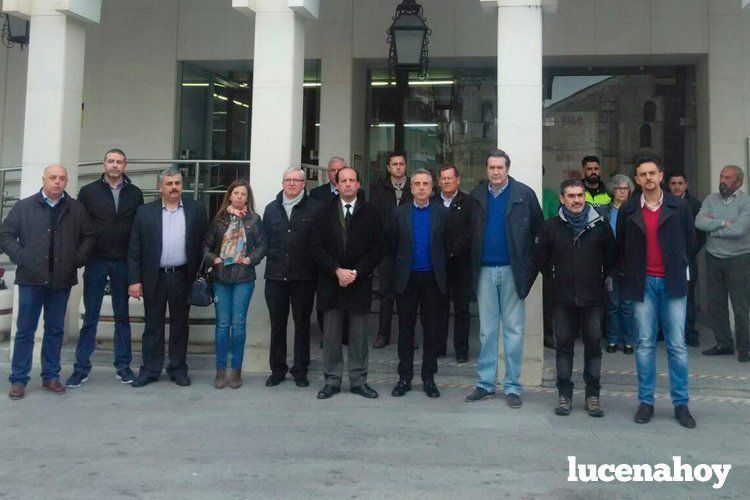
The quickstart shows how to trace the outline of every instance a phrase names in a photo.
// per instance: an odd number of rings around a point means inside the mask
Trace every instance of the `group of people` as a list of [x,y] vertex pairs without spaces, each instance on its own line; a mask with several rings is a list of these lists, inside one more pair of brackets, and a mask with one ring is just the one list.
[[[685,174],[669,175],[670,191],[663,189],[665,170],[657,157],[641,157],[633,167],[638,194],[628,176],[614,176],[610,192],[600,179],[602,169],[596,157],[583,158],[583,180],[566,179],[544,215],[534,190],[509,175],[512,160],[504,150],[491,150],[486,157],[487,177],[467,194],[459,190],[461,175],[454,164],[440,167],[436,190],[431,171],[416,168],[408,178],[406,154],[394,151],[387,159],[387,176],[373,183],[366,198],[358,172],[337,156],[327,163],[328,183],[306,192],[304,171],[294,166],[283,171],[280,192],[259,217],[248,181],[232,181],[210,225],[203,206],[183,196],[180,170],[168,169],[159,173],[160,199],[144,205],[142,193],[125,174],[127,159],[119,148],[106,152],[102,177],[82,188],[76,201],[65,192],[67,172],[60,164],[46,167],[40,192],[17,202],[0,228],[0,247],[17,266],[19,304],[9,398],[22,399],[29,379],[34,337],[42,307],[45,320],[41,362],[43,387],[57,394],[81,385],[88,378],[103,295],[108,281],[115,321],[114,345],[116,377],[122,382],[138,388],[158,380],[164,364],[166,308],[170,323],[168,376],[179,386],[191,385],[186,358],[188,335],[188,291],[201,266],[208,267],[216,308],[216,389],[241,387],[247,313],[256,280],[255,266],[266,257],[265,294],[271,325],[268,387],[279,385],[290,372],[298,387],[309,386],[310,320],[315,301],[323,337],[324,384],[317,399],[327,399],[341,391],[344,366],[342,345],[347,344],[350,392],[371,399],[379,395],[368,383],[368,320],[375,272],[379,281],[380,317],[373,349],[390,344],[394,301],[398,319],[398,380],[390,395],[400,398],[413,388],[416,315],[422,322],[422,390],[430,399],[441,396],[435,380],[439,358],[447,353],[450,303],[454,311],[453,345],[457,363],[469,360],[469,303],[476,293],[479,312],[478,382],[465,401],[478,402],[495,394],[499,343],[502,335],[505,370],[502,387],[508,407],[522,407],[521,365],[525,324],[525,300],[540,270],[545,278],[545,310],[556,350],[558,402],[554,413],[567,416],[572,410],[573,347],[580,332],[584,347],[585,410],[593,417],[605,415],[600,403],[601,335],[606,315],[607,351],[635,352],[640,402],[634,421],[646,424],[654,414],[655,344],[660,330],[666,340],[674,415],[683,427],[696,426],[688,407],[688,344],[694,345],[694,301],[696,230],[705,232],[709,281],[709,316],[718,342],[706,355],[732,354],[735,350],[728,321],[727,296],[733,303],[739,361],[747,361],[750,257],[750,200],[741,190],[743,170],[731,165],[722,170],[719,193],[711,194],[697,209],[687,196]],[[69,293],[84,265],[84,315],[73,372],[64,386],[60,381],[60,350]],[[137,377],[132,370],[128,297],[144,300],[143,362]],[[293,367],[287,366],[287,325],[290,307],[294,324]]]

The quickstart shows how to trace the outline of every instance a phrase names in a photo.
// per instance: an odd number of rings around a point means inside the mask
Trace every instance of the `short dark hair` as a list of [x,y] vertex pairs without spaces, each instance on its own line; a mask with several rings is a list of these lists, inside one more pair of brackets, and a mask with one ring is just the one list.
[[487,163],[490,158],[504,158],[506,165],[507,169],[509,169],[511,165],[511,160],[508,154],[503,150],[498,148],[496,149],[490,150],[486,156],[485,163]]
[[339,181],[339,174],[345,170],[349,169],[355,172],[355,178],[357,182],[360,182],[359,174],[357,170],[352,167],[346,166],[337,171],[335,178],[337,185]]
[[674,177],[682,177],[687,183],[688,179],[684,172],[680,171],[674,171],[669,174],[667,178],[667,182],[668,182]]
[[449,170],[453,170],[456,177],[460,177],[460,174],[456,166],[451,164],[446,164],[448,165],[444,165],[439,169],[439,173],[442,174],[442,172]]
[[653,163],[656,165],[659,172],[663,172],[663,167],[661,159],[655,155],[643,155],[636,160],[633,172],[636,173],[638,168],[643,164],[648,163]]
[[560,195],[564,195],[567,188],[574,187],[579,187],[585,190],[584,184],[580,179],[570,178],[563,181],[560,186]]
[[591,162],[595,162],[599,164],[601,164],[599,159],[597,156],[593,155],[587,155],[582,158],[581,162],[581,166],[584,167],[587,163]]
[[406,164],[407,162],[408,164],[406,154],[407,153],[403,152],[394,151],[389,153],[387,159],[386,164],[389,164],[392,158],[399,156],[403,157]]
[[121,149],[117,148],[112,148],[105,153],[104,157],[104,161],[106,161],[107,156],[112,153],[118,154],[122,156],[125,161],[126,162],[127,162],[127,158],[125,154]]

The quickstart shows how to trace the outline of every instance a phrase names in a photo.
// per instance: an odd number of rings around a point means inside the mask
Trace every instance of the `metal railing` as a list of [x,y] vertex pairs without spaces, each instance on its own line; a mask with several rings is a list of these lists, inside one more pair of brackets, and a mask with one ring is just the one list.
[[[212,194],[223,195],[226,190],[213,188],[201,189],[201,165],[221,166],[226,165],[238,165],[247,167],[247,179],[250,175],[250,160],[227,160],[143,159],[128,160],[128,165],[160,165],[160,168],[146,168],[134,169],[128,168],[127,173],[130,176],[149,174],[157,175],[166,166],[177,166],[182,172],[185,179],[185,184],[190,187],[183,189],[183,193],[192,194],[194,199],[198,200],[202,194]],[[13,172],[20,172],[23,167],[16,167],[0,168],[0,221],[3,217],[5,208],[8,208],[20,198],[16,196],[10,196],[6,191],[6,185],[11,184],[20,184],[21,179],[7,179],[7,174]],[[301,167],[307,171],[318,171],[318,182],[326,178],[323,174],[327,166],[322,166],[302,163]],[[101,176],[101,171],[78,174],[79,183],[84,180],[93,180]],[[102,166],[102,160],[79,162],[78,167],[97,166]],[[155,196],[161,194],[158,189],[140,188],[145,196]],[[192,165],[192,176],[189,172]]]

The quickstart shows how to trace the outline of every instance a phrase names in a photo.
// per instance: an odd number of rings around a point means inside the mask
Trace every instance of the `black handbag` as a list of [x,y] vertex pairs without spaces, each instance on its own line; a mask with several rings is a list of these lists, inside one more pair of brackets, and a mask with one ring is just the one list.
[[189,289],[187,303],[194,306],[205,307],[211,305],[214,301],[210,283],[208,277],[210,270],[205,264],[207,255],[205,253],[200,265],[195,278]]

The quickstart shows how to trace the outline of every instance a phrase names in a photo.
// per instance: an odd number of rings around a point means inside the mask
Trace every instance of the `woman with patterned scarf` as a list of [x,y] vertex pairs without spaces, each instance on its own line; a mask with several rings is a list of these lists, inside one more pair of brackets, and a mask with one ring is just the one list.
[[255,213],[253,193],[249,183],[244,180],[236,180],[229,185],[221,205],[206,234],[203,244],[206,259],[213,264],[210,274],[215,300],[216,318],[215,340],[216,368],[215,388],[222,389],[227,385],[226,374],[228,352],[231,346],[232,357],[229,384],[231,388],[239,388],[242,384],[241,373],[246,333],[246,318],[256,279],[255,267],[267,254],[267,243],[260,216]]

